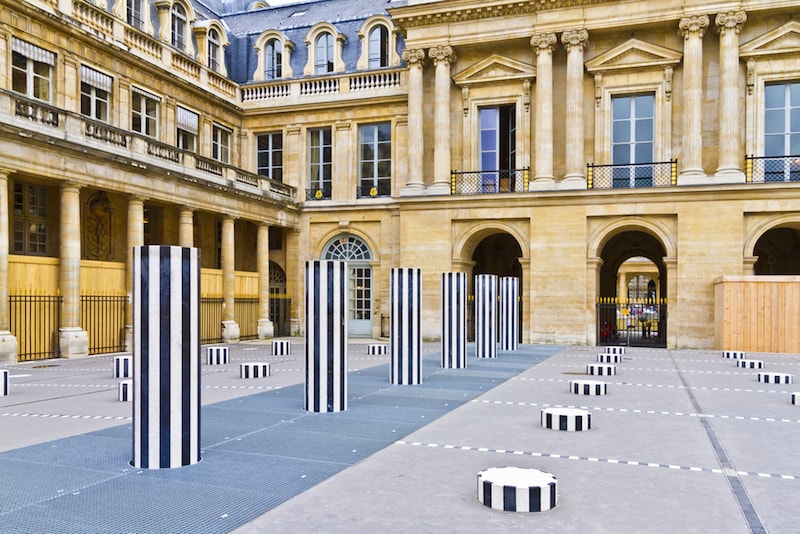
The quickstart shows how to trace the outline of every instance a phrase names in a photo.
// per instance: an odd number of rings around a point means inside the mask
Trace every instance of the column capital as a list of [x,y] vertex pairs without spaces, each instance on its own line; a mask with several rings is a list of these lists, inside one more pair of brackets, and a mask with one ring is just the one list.
[[716,27],[718,32],[723,36],[728,30],[732,30],[738,34],[747,18],[746,11],[733,11],[731,12],[717,14],[715,21]]
[[425,53],[423,49],[404,49],[402,52],[402,59],[410,66],[422,66],[425,58]]
[[569,52],[574,49],[582,50],[588,42],[588,31],[585,29],[580,29],[576,30],[569,30],[562,33],[561,41],[568,53]]
[[552,53],[552,52],[557,44],[557,38],[555,33],[542,33],[533,35],[530,40],[530,44],[536,53]]
[[682,17],[679,23],[679,35],[680,35],[687,39],[695,35],[698,37],[702,38],[706,29],[711,21],[707,15],[698,15],[700,16]]
[[452,47],[448,45],[444,46],[429,48],[428,54],[429,58],[435,63],[433,64],[438,64],[441,62],[449,63],[453,63],[457,60],[456,55]]

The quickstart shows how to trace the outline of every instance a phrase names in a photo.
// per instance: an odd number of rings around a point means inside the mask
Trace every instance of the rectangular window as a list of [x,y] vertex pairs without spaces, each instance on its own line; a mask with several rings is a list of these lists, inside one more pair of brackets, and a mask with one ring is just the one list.
[[273,180],[282,182],[282,172],[283,156],[282,135],[281,131],[280,132],[257,135],[256,140],[257,173],[262,176],[266,176]]
[[770,84],[765,86],[765,121],[764,156],[769,159],[764,160],[765,170],[764,180],[769,182],[782,181],[800,181],[800,81]]
[[13,196],[13,253],[29,255],[46,255],[48,246],[47,233],[48,228],[47,215],[47,188],[37,185],[15,182]]
[[359,198],[391,195],[391,174],[392,170],[391,151],[391,125],[388,121],[383,123],[363,125],[359,127],[359,181],[358,194]]
[[332,194],[332,133],[331,128],[320,128],[309,130],[309,176],[308,199],[330,199]]
[[139,30],[141,30],[143,26],[143,16],[142,12],[143,6],[142,0],[126,0],[126,9],[127,23]]
[[82,64],[81,69],[81,114],[88,117],[104,122],[109,122],[109,114],[110,98],[112,86],[112,78],[102,73]]
[[16,38],[12,36],[12,90],[25,96],[49,102],[51,98],[52,70],[55,63],[55,54],[39,47]]
[[156,96],[139,89],[133,87],[132,94],[132,123],[131,127],[132,131],[137,132],[150,137],[157,138],[158,134],[158,116],[160,99]]
[[516,114],[514,104],[494,107],[483,107],[479,109],[480,133],[479,139],[480,169],[480,174],[478,186],[479,191],[485,193],[514,191],[516,187],[515,181],[516,153]]
[[612,187],[653,187],[653,165],[646,165],[654,162],[654,126],[655,94],[643,94],[612,97],[611,149],[612,155]]
[[199,128],[199,115],[196,113],[180,106],[177,106],[176,111],[177,135],[177,147],[191,152],[196,152],[197,143],[197,139]]
[[214,123],[212,131],[212,158],[226,164],[230,163],[230,146],[232,131],[229,129]]

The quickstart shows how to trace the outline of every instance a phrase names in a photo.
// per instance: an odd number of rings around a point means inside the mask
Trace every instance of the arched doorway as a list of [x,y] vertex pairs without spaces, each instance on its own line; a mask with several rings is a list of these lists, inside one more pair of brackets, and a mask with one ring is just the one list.
[[665,248],[657,238],[643,231],[631,230],[616,234],[607,241],[601,252],[602,264],[599,275],[599,298],[597,304],[597,345],[623,344],[641,346],[666,347],[667,312],[666,308],[667,282],[667,270],[663,259],[666,255]]
[[784,227],[778,227],[767,231],[758,239],[754,248],[754,254],[758,259],[754,266],[754,275],[800,275],[800,231],[794,228]]
[[[522,279],[522,267],[519,260],[522,256],[522,250],[517,240],[510,234],[503,232],[498,232],[483,238],[476,246],[472,255],[473,266],[470,287],[474,289],[474,277],[480,274],[493,274],[499,277],[516,277],[520,280],[519,287],[520,295],[519,320],[518,331],[520,335],[520,342],[522,335],[523,300],[522,296],[524,285]],[[468,326],[467,330],[469,339],[474,341],[474,311],[472,307],[473,301],[469,300],[467,316]]]
[[355,337],[372,337],[373,301],[373,282],[371,262],[373,256],[369,246],[359,237],[349,234],[343,234],[330,241],[323,249],[322,258],[326,260],[339,260],[348,262],[349,274],[349,304],[348,335]]

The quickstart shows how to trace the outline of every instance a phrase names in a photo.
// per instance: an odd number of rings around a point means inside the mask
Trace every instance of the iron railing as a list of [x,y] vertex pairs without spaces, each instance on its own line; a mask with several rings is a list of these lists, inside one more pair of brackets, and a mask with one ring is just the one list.
[[460,172],[451,170],[451,194],[456,195],[481,194],[490,194],[516,192],[527,192],[530,176],[529,168],[517,169],[473,171]]
[[222,342],[222,325],[223,307],[224,299],[221,297],[201,297],[200,302],[200,332],[201,344],[209,344]]
[[602,165],[587,164],[587,186],[591,189],[634,188],[667,187],[677,185],[677,159],[670,160],[672,161],[660,162]]
[[781,182],[800,181],[800,155],[788,155],[784,156],[777,156],[763,157],[747,156],[745,159],[746,173],[745,174],[747,183],[760,183]]
[[596,309],[597,345],[616,345],[666,347],[667,309],[666,299],[643,299],[625,300],[612,297],[602,297],[597,300]]
[[90,355],[125,351],[125,314],[128,297],[124,295],[82,295],[80,299],[80,323],[86,331],[88,336],[88,350]]
[[239,327],[240,340],[249,340],[258,338],[258,307],[259,299],[256,297],[236,297],[234,303],[234,318]]
[[62,296],[50,295],[9,295],[9,310],[10,332],[16,337],[18,345],[17,359],[21,362],[52,358],[57,357],[59,352],[58,329],[60,324]]

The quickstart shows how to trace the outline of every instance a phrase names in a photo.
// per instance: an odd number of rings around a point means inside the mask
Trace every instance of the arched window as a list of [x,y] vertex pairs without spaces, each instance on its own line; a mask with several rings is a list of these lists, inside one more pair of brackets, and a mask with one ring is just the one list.
[[389,65],[389,33],[387,28],[382,25],[377,25],[370,31],[368,44],[369,48],[369,69],[376,68],[385,67]]
[[337,260],[354,262],[363,261],[370,261],[372,258],[371,252],[367,244],[361,239],[352,235],[343,235],[336,238],[328,244],[323,254],[323,258],[327,260]]
[[265,71],[265,80],[275,80],[283,77],[283,47],[281,42],[277,39],[270,39],[267,43],[264,49]]
[[186,37],[187,33],[186,29],[188,21],[185,8],[181,4],[176,2],[173,5],[171,9],[171,45],[182,51],[186,48]]
[[320,74],[329,73],[334,71],[334,58],[333,37],[330,33],[326,32],[318,36],[315,43],[315,73]]
[[219,34],[215,28],[211,28],[208,33],[208,68],[215,72],[219,72],[220,60],[220,54],[221,46]]

